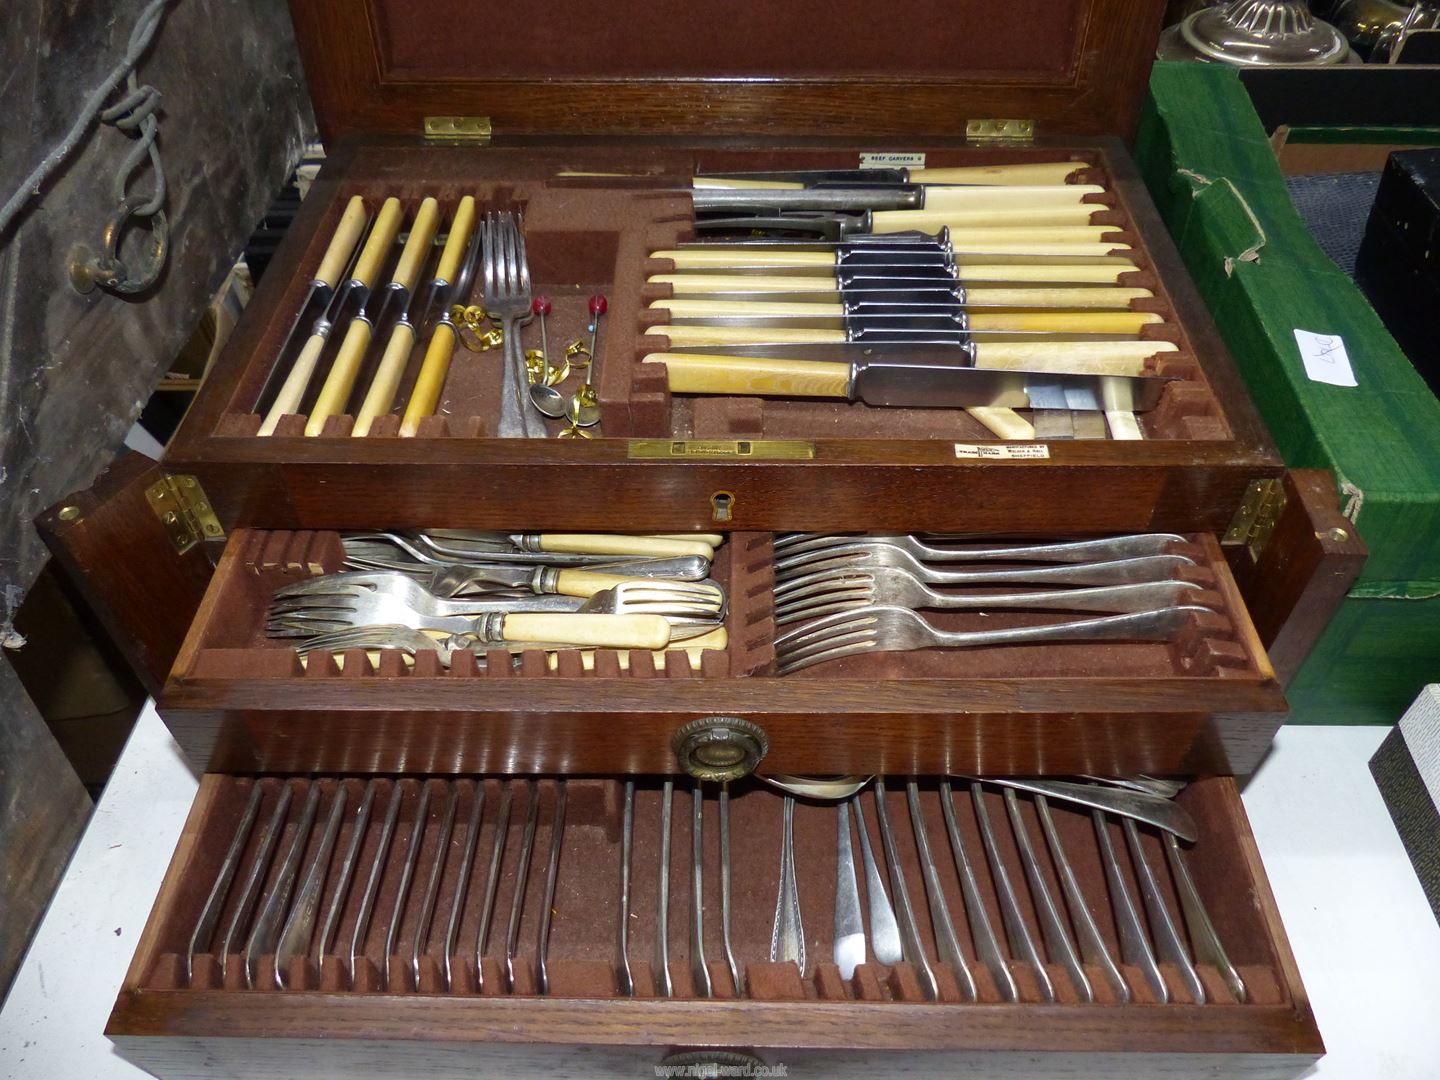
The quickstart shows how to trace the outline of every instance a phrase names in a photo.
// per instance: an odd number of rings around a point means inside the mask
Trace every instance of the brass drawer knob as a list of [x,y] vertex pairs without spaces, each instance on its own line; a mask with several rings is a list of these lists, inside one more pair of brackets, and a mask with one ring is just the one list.
[[736,717],[710,716],[689,721],[677,729],[672,739],[672,749],[685,772],[701,780],[719,782],[735,780],[752,773],[768,752],[768,739],[763,728],[753,722]]

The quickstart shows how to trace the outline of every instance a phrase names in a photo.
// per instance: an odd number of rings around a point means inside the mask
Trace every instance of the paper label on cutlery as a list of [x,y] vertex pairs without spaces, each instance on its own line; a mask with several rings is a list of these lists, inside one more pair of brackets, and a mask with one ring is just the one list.
[[1315,333],[1294,328],[1294,334],[1307,375],[1313,381],[1335,386],[1350,387],[1358,386],[1343,339],[1339,335]]
[[1002,460],[1048,459],[1050,455],[1048,444],[974,444],[956,443],[954,445],[956,458],[972,458]]
[[866,152],[860,154],[859,169],[923,168],[925,164],[926,154],[922,152]]

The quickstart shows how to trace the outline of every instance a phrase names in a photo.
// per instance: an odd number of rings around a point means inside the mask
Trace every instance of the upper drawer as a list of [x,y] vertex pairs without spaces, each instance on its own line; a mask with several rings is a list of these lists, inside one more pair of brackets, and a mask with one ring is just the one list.
[[[277,586],[342,569],[345,556],[338,533],[241,530],[233,534],[161,697],[160,711],[200,767],[229,770],[545,773],[569,774],[700,771],[730,767],[785,773],[1178,774],[1249,772],[1265,750],[1286,706],[1278,684],[1215,538],[1201,533],[1168,544],[1157,577],[1184,590],[1181,616],[1159,633],[1108,640],[965,643],[966,647],[870,652],[831,659],[783,674],[776,639],[815,623],[776,624],[776,539],[769,533],[733,533],[717,551],[711,574],[729,593],[725,643],[699,653],[602,650],[463,649],[446,656],[422,650],[411,660],[394,651],[297,654],[293,641],[266,637],[266,611]],[[958,632],[1037,628],[1121,609],[1019,610],[1000,604],[984,610],[924,611],[932,626]],[[1023,580],[1007,589],[992,583],[960,590],[974,597],[1038,588]]]
[[[773,301],[776,273],[747,275],[758,287],[735,302],[807,304],[801,318],[751,306],[740,316],[674,308],[734,274],[691,273],[674,258],[697,235],[688,185],[696,172],[852,167],[868,144],[742,150],[648,145],[464,148],[348,143],[331,159],[167,454],[167,467],[199,476],[225,527],[496,526],[522,518],[538,528],[894,530],[1038,531],[1225,530],[1249,482],[1279,473],[1279,461],[1224,348],[1124,150],[1116,141],[980,150],[951,139],[923,145],[927,168],[1070,162],[1069,183],[1099,188],[1071,206],[1085,217],[1060,230],[1025,220],[1026,203],[952,227],[953,269],[979,368],[1012,365],[1094,371],[1074,358],[1104,351],[1104,371],[1134,370],[1164,382],[1152,406],[1132,414],[1032,407],[1029,392],[988,399],[1023,406],[1001,423],[961,408],[895,407],[845,402],[846,375],[741,381],[733,354],[701,392],[671,363],[648,360],[700,342],[783,344],[854,333],[853,320],[806,313],[839,305],[812,295],[818,278],[799,275]],[[608,298],[591,369],[601,417],[590,438],[556,438],[566,422],[548,421],[548,438],[499,438],[503,350],[473,352],[456,344],[435,403],[416,414],[413,430],[402,422],[417,394],[433,330],[426,326],[400,358],[394,394],[380,393],[365,437],[354,437],[391,331],[378,296],[367,308],[379,330],[352,383],[337,360],[353,309],[338,321],[301,397],[267,437],[259,435],[316,319],[310,288],[352,197],[361,196],[372,214],[391,196],[399,199],[404,221],[377,277],[383,286],[424,197],[437,198],[443,239],[465,194],[484,210],[523,212],[533,294],[553,301],[545,338],[557,366],[571,340],[589,344],[589,297]],[[1024,257],[993,237],[1005,228],[1069,238],[1072,225],[1110,255],[1054,256],[1049,279],[1021,281]],[[442,248],[438,240],[426,254],[414,303],[416,320]],[[1018,432],[1016,457],[997,460],[998,430]],[[541,348],[540,327],[534,322],[519,331],[525,349]],[[559,386],[563,397],[576,393],[584,374],[576,368]],[[481,270],[462,301],[484,304]],[[367,521],[354,519],[363,497]]]

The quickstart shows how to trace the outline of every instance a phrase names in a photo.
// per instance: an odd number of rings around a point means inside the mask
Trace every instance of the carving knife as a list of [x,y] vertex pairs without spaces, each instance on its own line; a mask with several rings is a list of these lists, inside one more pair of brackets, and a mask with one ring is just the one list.
[[368,247],[367,232],[372,224],[367,215],[359,238],[339,279],[343,284],[330,290],[328,297],[311,326],[309,336],[289,370],[258,431],[259,436],[269,436],[273,434],[282,416],[297,413],[331,331],[364,284],[356,278]]
[[[370,383],[370,387],[358,412],[352,434],[358,438],[367,435],[375,419],[389,412],[419,332],[410,315],[414,293],[413,289],[401,288],[399,313],[388,343]],[[473,197],[465,196],[458,206],[433,278],[428,284],[421,308],[421,325],[429,319],[437,299],[444,296],[460,268],[474,219],[475,205]]]
[[276,384],[299,327],[320,318],[328,307],[343,274],[348,268],[369,221],[369,214],[363,198],[357,195],[350,199],[311,282],[306,296],[276,356],[276,360],[257,399],[255,412],[263,413],[268,408],[277,390]]
[[[307,421],[305,434],[318,437],[329,417],[344,412],[379,319],[369,313],[375,296],[375,279],[398,234],[403,215],[399,199],[392,197],[383,204],[362,259],[362,268],[369,270],[367,284]],[[407,292],[413,285],[424,253],[433,238],[436,212],[435,199],[428,199],[423,203],[380,305],[382,318],[402,288]],[[374,253],[373,266],[368,265],[366,257]]]
[[869,184],[873,183],[959,185],[1064,185],[1079,172],[1092,167],[1088,161],[1066,161],[944,168],[899,168],[728,172],[698,175],[693,180],[695,188],[723,188],[749,185],[803,187],[825,184]]
[[1141,412],[1155,407],[1167,378],[1146,374],[1146,360],[1152,354],[1175,349],[1167,342],[997,344],[973,342],[963,346],[782,346],[740,347],[724,350],[681,350],[645,356],[644,362],[665,364],[672,393],[839,398],[879,406],[932,408],[1047,408]]

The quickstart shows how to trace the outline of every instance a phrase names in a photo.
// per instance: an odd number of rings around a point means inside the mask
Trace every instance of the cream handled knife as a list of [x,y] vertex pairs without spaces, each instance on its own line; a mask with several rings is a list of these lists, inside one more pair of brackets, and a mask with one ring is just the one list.
[[670,390],[676,393],[843,399],[879,406],[923,408],[1056,408],[1144,411],[1158,403],[1166,379],[1145,374],[1148,357],[1176,348],[1169,342],[1041,343],[974,343],[965,347],[886,346],[878,349],[841,346],[768,346],[736,349],[726,352],[680,351],[648,355],[643,362],[665,364]]
[[305,433],[308,437],[319,435],[327,418],[343,410],[373,332],[366,310],[375,291],[375,283],[398,234],[403,213],[399,199],[391,197],[382,205],[349,284],[354,287],[359,303],[307,422]]

